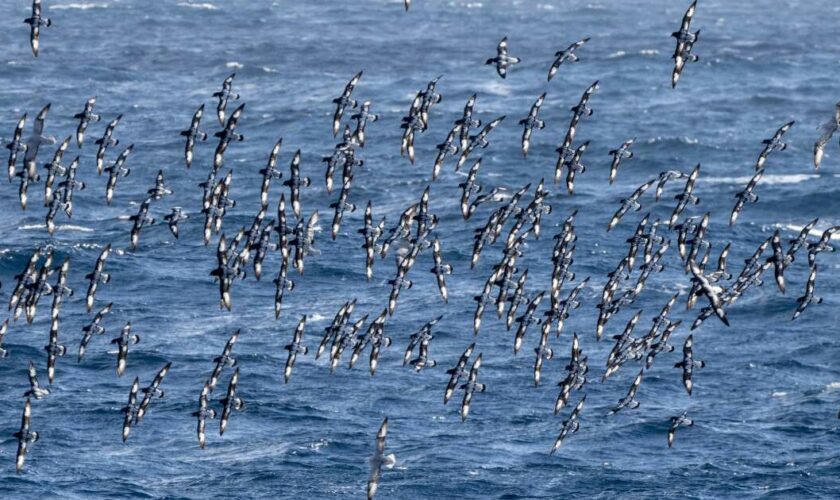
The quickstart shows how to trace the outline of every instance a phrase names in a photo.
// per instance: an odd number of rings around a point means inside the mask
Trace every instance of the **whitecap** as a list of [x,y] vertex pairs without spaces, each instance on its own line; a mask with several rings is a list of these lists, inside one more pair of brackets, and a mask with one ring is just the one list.
[[835,381],[837,382],[832,382],[826,385],[825,388],[830,390],[839,389],[840,389],[840,381]]
[[[56,225],[56,229],[63,231],[72,231],[92,233],[95,229],[86,227],[69,224]],[[17,228],[19,230],[33,230],[46,229],[46,224],[31,224],[29,225],[24,225]]]
[[219,8],[213,4],[208,2],[202,3],[196,3],[180,2],[177,6],[208,10],[216,10]]
[[[797,184],[819,177],[814,174],[778,174],[774,175],[764,175],[758,184],[778,185]],[[703,183],[722,184],[747,184],[753,176],[744,176],[742,177],[711,177],[701,178]]]
[[480,87],[482,91],[495,95],[504,96],[510,95],[511,91],[511,87],[501,82],[490,81],[491,82]]
[[787,396],[787,392],[781,391],[776,391],[778,392],[773,392],[771,395],[771,397],[782,397]]
[[[805,229],[805,226],[801,226],[794,224],[785,224],[778,226],[784,229],[797,233]],[[816,227],[807,232],[809,236],[814,236],[821,237],[824,229],[817,229]],[[836,233],[831,235],[831,240],[840,240],[840,233]],[[840,384],[840,382],[836,383]],[[840,385],[837,386],[840,387]]]
[[69,4],[55,4],[49,6],[49,10],[67,10],[71,9],[78,10],[86,10],[96,8],[103,8],[103,9],[108,7],[108,3],[71,3]]
[[238,69],[242,68],[243,66],[244,65],[236,61],[229,61],[231,62],[226,62],[225,65],[227,68]]

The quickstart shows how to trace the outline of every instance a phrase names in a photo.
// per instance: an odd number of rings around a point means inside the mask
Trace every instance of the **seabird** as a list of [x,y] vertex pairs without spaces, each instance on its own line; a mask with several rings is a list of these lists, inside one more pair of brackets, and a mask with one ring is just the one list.
[[11,152],[8,161],[8,176],[10,183],[15,176],[17,159],[19,153],[25,153],[27,149],[26,143],[22,141],[23,130],[24,130],[27,118],[26,112],[17,122],[12,140],[4,146]]
[[467,378],[467,382],[460,386],[464,390],[464,394],[460,410],[461,422],[465,421],[469,413],[473,396],[475,392],[483,393],[486,389],[486,385],[482,383],[477,383],[477,378],[482,359],[482,355],[480,352],[471,367]]
[[104,267],[111,250],[111,245],[107,244],[103,249],[96,261],[93,271],[84,277],[90,281],[86,297],[86,302],[87,312],[91,312],[98,287],[100,283],[104,284],[109,282],[111,277],[109,273],[104,273]]
[[238,100],[241,96],[237,93],[232,92],[232,83],[236,74],[232,72],[223,82],[221,90],[212,94],[212,97],[218,98],[217,109],[217,115],[220,125],[225,127],[226,108],[229,100]]
[[301,344],[305,328],[307,316],[303,315],[299,321],[294,331],[292,342],[283,347],[289,352],[284,371],[284,383],[288,383],[292,373],[293,368],[295,364],[297,355],[300,354],[306,355],[308,352],[308,347]]
[[28,367],[28,374],[30,389],[24,393],[24,397],[28,398],[33,397],[38,400],[39,400],[50,394],[51,390],[47,387],[42,387],[39,383],[37,376],[37,371],[34,363],[30,360]]
[[708,278],[704,274],[695,261],[689,261],[689,267],[693,277],[693,281],[699,284],[701,293],[707,297],[714,313],[726,326],[730,326],[723,306],[724,303],[720,295],[723,290],[718,286],[712,285]]
[[823,158],[825,148],[829,141],[840,125],[840,101],[835,106],[833,119],[826,122],[820,126],[821,136],[816,142],[814,148],[814,161],[815,169],[818,170]]
[[736,203],[731,213],[728,225],[733,226],[744,207],[746,203],[755,203],[758,201],[759,197],[755,194],[753,192],[758,183],[763,176],[764,172],[764,168],[759,168],[748,182],[744,190],[739,192],[735,195],[736,199]]
[[83,327],[83,337],[80,344],[78,359],[80,363],[84,355],[88,345],[94,334],[95,335],[103,335],[106,331],[104,326],[101,326],[105,316],[111,312],[114,303],[110,303],[96,313],[91,323]]
[[494,65],[499,76],[504,79],[506,77],[509,65],[510,66],[518,63],[522,61],[517,57],[510,56],[508,52],[508,44],[507,37],[504,37],[499,43],[497,47],[497,57],[488,59],[485,64],[490,65]]
[[208,418],[212,419],[216,417],[216,411],[209,406],[208,398],[211,391],[210,387],[208,385],[204,385],[200,394],[199,401],[199,409],[191,415],[197,417],[197,434],[200,448],[204,450],[206,443],[206,432],[205,434],[206,421]]
[[[53,187],[56,176],[63,176],[67,173],[67,169],[62,164],[63,157],[69,146],[72,136],[68,136],[62,141],[54,154],[52,161],[43,165],[43,167],[47,172],[45,180],[45,206],[49,206],[53,196]],[[23,205],[24,192],[21,192],[21,199]],[[23,184],[24,178],[21,179]]]
[[24,152],[24,167],[27,172],[30,179],[37,178],[37,156],[41,145],[46,144],[53,144],[57,141],[53,136],[44,136],[45,121],[51,108],[51,104],[47,103],[37,114],[34,122],[32,135],[26,140],[26,148]]
[[519,121],[519,124],[524,126],[522,138],[522,147],[523,155],[527,157],[530,147],[531,136],[534,128],[542,130],[545,126],[545,122],[537,117],[546,96],[545,91],[537,99],[531,107],[527,117]]
[[623,398],[619,400],[618,404],[607,414],[612,415],[626,408],[634,409],[639,407],[640,403],[635,399],[637,391],[641,383],[644,372],[643,368],[636,376],[633,381],[627,395]]
[[683,360],[675,364],[674,367],[683,369],[683,383],[689,396],[692,394],[692,389],[693,385],[692,378],[693,370],[696,368],[701,368],[705,367],[705,361],[695,360],[693,354],[693,335],[689,335],[686,339],[683,348]]
[[565,50],[557,51],[555,54],[555,59],[550,68],[548,74],[548,81],[551,81],[556,74],[562,64],[567,61],[574,63],[580,60],[575,52],[587,42],[590,40],[590,37],[586,37],[568,46]]
[[99,122],[102,116],[93,112],[96,102],[97,97],[93,96],[86,101],[83,111],[73,116],[74,119],[78,119],[79,121],[76,132],[76,141],[79,148],[83,146],[85,133],[90,122]]
[[378,489],[383,467],[389,470],[393,468],[396,463],[396,458],[394,454],[385,454],[386,439],[388,430],[388,419],[386,416],[377,432],[376,443],[376,448],[374,453],[370,460],[371,471],[367,486],[367,496],[368,500],[372,500],[375,496]]
[[336,109],[333,118],[333,122],[332,126],[333,136],[336,136],[340,128],[340,124],[344,113],[347,107],[353,108],[357,108],[357,101],[351,98],[354,89],[362,76],[363,70],[354,75],[346,85],[341,96],[331,101],[336,104]]
[[134,146],[132,143],[122,151],[112,165],[104,169],[109,175],[106,187],[106,201],[109,206],[112,201],[118,178],[128,176],[131,172],[130,168],[125,167],[125,162],[132,151]]
[[66,355],[66,347],[63,345],[58,343],[58,320],[56,319],[51,322],[51,326],[49,334],[49,344],[43,347],[47,354],[47,371],[49,384],[52,384],[55,376],[55,366],[57,358]]
[[245,107],[245,102],[234,110],[221,131],[215,133],[214,136],[220,139],[214,153],[213,172],[218,171],[221,167],[223,163],[224,155],[231,142],[235,141],[239,142],[244,141],[244,135],[240,134],[236,131],[237,126]]
[[104,159],[107,148],[118,145],[120,140],[113,138],[113,133],[116,127],[119,123],[123,114],[119,114],[115,119],[107,124],[103,137],[94,142],[99,146],[96,155],[96,162],[97,172],[100,176],[103,173]]
[[22,416],[21,426],[19,431],[14,434],[14,437],[18,439],[18,447],[16,455],[16,471],[19,475],[23,470],[25,459],[30,446],[39,439],[39,435],[36,431],[31,431],[30,427],[31,407],[30,400],[27,398]]
[[39,39],[41,27],[50,27],[52,24],[51,19],[42,17],[42,13],[41,0],[33,0],[32,5],[32,12],[31,17],[25,19],[23,22],[30,25],[30,43],[34,56],[37,57],[39,53]]
[[365,132],[367,124],[377,121],[379,119],[379,115],[370,112],[371,102],[366,100],[362,104],[358,112],[352,115],[351,114],[351,119],[356,120],[356,124],[355,129],[352,135],[355,140],[361,147],[365,147]]
[[388,314],[387,307],[380,314],[369,326],[367,332],[361,338],[356,341],[349,365],[352,368],[364,348],[369,344],[371,345],[371,350],[369,362],[369,366],[371,377],[375,375],[378,364],[379,353],[382,347],[390,347],[392,343],[392,339],[384,335],[384,324]]
[[675,87],[680,77],[686,62],[695,62],[699,59],[697,55],[691,54],[694,45],[698,39],[700,31],[692,32],[690,30],[692,20],[696,10],[696,0],[694,0],[688,8],[682,19],[679,31],[673,33],[670,35],[676,39],[676,47],[673,57],[675,61],[671,79],[672,87]]
[[586,398],[586,395],[584,394],[572,411],[569,418],[563,421],[561,431],[554,444],[549,455],[553,455],[562,445],[566,437],[570,434],[576,433],[579,429],[579,420],[580,414],[584,406]]
[[130,389],[127,405],[120,410],[124,413],[124,420],[122,430],[122,440],[125,444],[129,436],[132,426],[136,419],[136,415],[138,410],[137,401],[137,397],[139,389],[139,377],[135,377]]
[[189,129],[181,131],[180,135],[186,137],[185,150],[185,156],[186,166],[188,169],[191,167],[193,159],[196,140],[204,141],[208,138],[208,134],[199,129],[204,110],[204,103],[194,112]]
[[205,387],[207,389],[208,395],[213,391],[225,366],[233,367],[237,367],[237,360],[233,357],[232,352],[235,345],[241,332],[240,330],[236,330],[227,341],[221,355],[212,360],[215,364],[214,368],[210,376],[206,382]]
[[223,435],[227,427],[232,410],[241,411],[245,405],[244,400],[236,395],[237,386],[240,372],[239,366],[237,367],[232,374],[225,397],[220,400],[220,402],[223,406],[223,408],[220,419],[220,435]]
[[448,290],[445,281],[445,276],[452,273],[452,265],[443,263],[440,240],[436,237],[432,244],[433,252],[434,267],[429,271],[435,274],[439,290],[444,302],[448,302]]
[[297,150],[290,165],[290,178],[283,183],[284,186],[288,186],[290,189],[292,207],[294,215],[299,219],[301,211],[300,202],[300,188],[309,186],[311,182],[310,177],[301,177],[300,173],[301,151]]
[[800,316],[810,304],[814,303],[818,304],[822,303],[823,299],[814,295],[817,272],[817,264],[815,263],[810,266],[810,270],[806,285],[805,294],[797,299],[798,306],[792,318],[793,321]]
[[455,389],[458,387],[458,383],[461,377],[467,376],[466,365],[474,350],[475,346],[475,342],[472,342],[465,350],[460,357],[455,367],[447,370],[446,374],[450,375],[450,379],[445,390],[444,399],[444,404],[448,403],[454,393]]
[[164,221],[167,222],[169,228],[172,234],[177,238],[179,238],[179,223],[189,218],[189,216],[183,212],[182,208],[177,206],[172,208],[170,213],[164,217]]
[[153,399],[154,398],[164,398],[165,392],[160,388],[166,375],[167,375],[172,363],[168,362],[155,376],[151,384],[142,390],[144,396],[135,414],[135,424],[140,422],[144,418]]
[[757,160],[755,168],[757,170],[761,170],[770,154],[775,151],[784,151],[788,145],[781,140],[785,134],[795,123],[795,121],[790,121],[778,129],[774,134],[771,139],[762,140],[764,147]]
[[116,344],[118,348],[117,371],[117,376],[122,376],[125,370],[127,360],[128,348],[130,344],[136,344],[140,342],[140,336],[131,332],[132,327],[130,322],[128,322],[121,331],[120,335],[111,341],[112,344]]
[[687,418],[687,412],[683,412],[683,414],[679,416],[675,416],[670,418],[670,425],[668,433],[668,447],[671,448],[673,444],[676,431],[680,426],[690,427],[694,425],[694,420]]
[[620,163],[623,159],[632,159],[634,155],[630,148],[635,142],[636,138],[634,137],[622,143],[621,147],[611,150],[607,153],[613,157],[610,169],[609,180],[609,184],[613,184],[617,174]]

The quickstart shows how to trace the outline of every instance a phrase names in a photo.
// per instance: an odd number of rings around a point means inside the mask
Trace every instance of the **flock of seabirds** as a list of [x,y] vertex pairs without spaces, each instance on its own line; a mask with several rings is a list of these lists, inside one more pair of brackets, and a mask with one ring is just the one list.
[[[808,237],[818,221],[810,221],[795,239],[784,242],[779,230],[760,244],[736,275],[727,267],[730,244],[724,245],[711,267],[712,242],[707,239],[710,214],[686,216],[684,210],[701,202],[694,192],[701,170],[700,164],[687,171],[667,171],[643,184],[620,203],[606,230],[613,230],[629,212],[640,212],[644,194],[652,189],[655,201],[662,199],[666,185],[679,184],[669,220],[641,219],[627,243],[627,253],[607,276],[600,298],[595,334],[600,342],[611,317],[634,303],[652,274],[664,271],[663,255],[675,245],[691,288],[684,297],[678,291],[660,308],[646,334],[634,335],[644,311],[635,314],[613,341],[602,379],[610,377],[628,362],[639,362],[642,368],[609,414],[638,408],[637,392],[646,373],[660,354],[676,349],[669,341],[682,322],[668,319],[672,307],[681,299],[703,306],[689,330],[714,317],[728,327],[727,308],[754,287],[763,286],[765,273],[772,271],[776,287],[785,293],[785,272],[800,256],[811,270],[793,319],[821,300],[815,293],[819,253],[835,251],[830,242],[840,226],[828,228],[817,241]],[[544,180],[506,195],[500,188],[485,191],[479,181],[480,151],[489,146],[493,130],[506,119],[503,115],[485,124],[474,117],[475,93],[438,148],[431,175],[434,181],[447,161],[466,171],[459,208],[467,221],[485,204],[499,204],[475,231],[471,266],[475,266],[485,246],[500,244],[503,251],[476,300],[473,329],[477,336],[488,306],[512,330],[514,353],[519,353],[529,329],[539,329],[533,372],[534,383],[540,385],[543,362],[558,355],[549,344],[552,332],[557,340],[590,278],[565,291],[576,276],[572,269],[576,245],[575,212],[564,219],[554,237],[550,288],[537,291],[528,289],[528,270],[516,267],[528,241],[540,237],[542,216],[552,212]],[[287,173],[277,163],[283,139],[277,141],[263,170],[259,211],[250,227],[223,233],[224,216],[237,202],[230,197],[233,171],[221,172],[228,146],[245,138],[236,129],[245,111],[231,74],[214,95],[216,116],[206,120],[202,103],[183,132],[185,167],[191,168],[196,147],[208,140],[218,140],[203,190],[204,245],[218,235],[216,264],[207,278],[217,280],[221,308],[232,310],[233,284],[246,278],[249,266],[259,281],[265,257],[274,251],[282,257],[275,278],[275,317],[281,316],[284,295],[296,289],[290,266],[302,276],[306,259],[319,253],[315,245],[321,215],[316,210],[305,214],[300,195],[313,181],[302,174],[300,149],[295,153]],[[343,304],[323,332],[313,356],[326,356],[334,372],[347,352],[351,369],[369,347],[369,372],[375,375],[381,350],[392,345],[385,322],[395,313],[401,292],[413,285],[408,276],[421,252],[432,252],[434,274],[443,302],[448,300],[447,278],[453,267],[443,261],[441,242],[434,233],[439,219],[429,208],[430,186],[390,226],[376,217],[369,201],[359,231],[368,281],[372,278],[374,263],[395,248],[397,262],[387,303],[371,322],[367,314],[354,318],[355,299]],[[46,230],[53,235],[57,219],[73,217],[73,195],[87,186],[77,175],[80,159],[69,149],[93,142],[96,175],[107,175],[105,202],[111,204],[120,179],[130,174],[131,143],[125,147],[117,136],[122,114],[111,118],[93,141],[88,140],[88,127],[103,120],[92,96],[77,115],[76,132],[65,137],[45,164],[39,154],[43,146],[58,142],[44,133],[51,105],[39,110],[28,133],[28,115],[22,115],[8,144],[8,180],[18,182],[21,208],[29,206],[29,189],[43,182]],[[68,286],[69,259],[59,264],[53,261],[54,248],[47,244],[35,249],[25,268],[18,274],[9,301],[10,318],[0,325],[0,345],[12,322],[23,318],[31,324],[44,297],[51,297],[49,343],[45,346],[47,386],[41,384],[35,363],[29,362],[29,383],[18,438],[16,469],[21,473],[29,449],[40,437],[31,424],[32,401],[49,397],[58,359],[69,351],[58,339],[62,303],[75,292]],[[357,209],[349,199],[355,171],[365,163],[356,153],[365,146],[367,125],[377,121],[372,102],[357,100],[354,93],[364,73],[358,72],[334,101],[333,136],[342,135],[332,154],[324,157],[326,193],[337,191],[330,231],[335,240],[346,214]],[[198,446],[205,448],[207,420],[219,417],[219,433],[224,434],[233,413],[245,407],[237,392],[239,372],[234,350],[240,331],[235,331],[225,345],[198,395],[196,417]],[[590,366],[575,332],[554,407],[555,415],[572,406],[549,452],[553,455],[580,426]],[[583,159],[590,141],[576,141],[580,123],[594,113],[589,103],[600,87],[597,81],[585,89],[571,116],[557,159],[553,181],[564,185],[573,196],[576,178],[587,170]],[[460,418],[467,420],[474,397],[487,389],[480,381],[482,354],[470,343],[447,374],[451,377],[444,390],[444,405],[461,390]],[[82,362],[89,343],[106,332],[104,322],[114,306],[97,301],[97,291],[108,283],[109,243],[87,275],[86,310],[94,315],[82,333],[77,359]],[[414,137],[429,130],[430,109],[442,100],[435,78],[415,96],[402,123],[401,153],[414,163]],[[126,442],[133,427],[141,423],[155,400],[164,396],[163,384],[172,363],[166,363],[146,387],[135,377],[123,411],[122,438]],[[746,206],[758,202],[756,191],[771,153],[785,150],[784,134],[795,124],[791,120],[764,141],[751,179],[736,196],[729,222],[733,226]],[[701,31],[691,28],[697,1],[690,4],[677,30],[671,86],[676,86],[687,63],[699,60],[693,52]],[[149,210],[172,194],[160,170],[135,216],[130,216],[130,247],[136,249],[143,229],[156,223]],[[410,335],[402,363],[418,371],[437,366],[429,353],[438,316]],[[383,468],[393,468],[396,456],[386,453],[387,417],[378,430],[366,495],[375,496]],[[682,359],[674,364],[690,397],[694,371],[705,367],[694,355],[692,334],[682,342]],[[518,124],[522,129],[521,150],[527,158],[533,133],[547,125],[538,117],[546,94],[540,95]],[[298,356],[310,354],[304,339],[307,315],[303,315],[292,333],[283,379],[289,383]],[[111,342],[117,347],[116,375],[125,373],[130,347],[141,341],[128,322]],[[485,60],[503,79],[520,62],[503,37],[493,58]],[[547,75],[549,82],[564,65],[578,62],[587,37],[556,53]],[[840,102],[814,146],[814,167],[819,168],[825,148],[840,125]],[[623,162],[633,158],[634,137],[608,152],[612,159],[608,179],[612,185]],[[30,19],[32,52],[38,56],[40,31],[52,23],[42,15],[41,0],[34,0]],[[163,219],[176,239],[180,223],[192,216],[176,205]],[[666,442],[672,447],[677,429],[694,425],[687,412],[671,417]],[[282,179],[282,191],[275,209],[270,206],[269,196]],[[202,129],[215,118],[222,128],[211,136]],[[218,400],[212,395],[227,372],[227,386]],[[570,405],[574,392],[582,394]]]

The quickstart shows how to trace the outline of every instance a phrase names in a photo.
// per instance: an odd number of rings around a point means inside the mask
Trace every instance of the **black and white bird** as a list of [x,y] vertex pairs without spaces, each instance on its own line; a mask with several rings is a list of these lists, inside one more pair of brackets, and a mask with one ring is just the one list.
[[79,123],[76,130],[76,141],[79,148],[83,146],[85,134],[89,124],[92,122],[99,122],[101,119],[101,115],[93,113],[97,98],[98,97],[94,96],[87,100],[83,111],[73,116],[73,118],[78,119]]
[[522,147],[523,155],[527,157],[530,147],[532,133],[534,129],[540,130],[545,128],[545,122],[539,119],[538,117],[540,109],[546,97],[546,93],[544,91],[537,99],[531,107],[528,116],[519,121],[519,124],[524,126],[522,138]]
[[591,39],[587,37],[569,45],[566,49],[555,52],[555,59],[550,68],[548,74],[548,81],[551,81],[556,74],[562,64],[567,61],[572,63],[579,62],[580,58],[576,55],[576,51]]
[[165,393],[161,386],[173,363],[169,362],[162,368],[161,368],[155,376],[151,384],[142,390],[144,396],[140,404],[137,409],[135,416],[135,424],[140,422],[145,416],[154,398],[163,398]]
[[122,113],[115,118],[115,119],[108,123],[102,137],[94,142],[98,145],[96,156],[96,166],[98,175],[101,175],[104,169],[104,165],[105,155],[108,148],[118,145],[120,141],[114,138],[113,135],[114,131],[122,118]]
[[13,435],[18,441],[18,446],[16,456],[16,471],[19,475],[23,471],[25,460],[30,447],[34,443],[39,439],[39,434],[31,429],[31,404],[29,398],[25,402],[24,410],[22,416],[20,430]]
[[106,315],[110,313],[113,307],[113,303],[110,303],[95,314],[94,319],[87,325],[83,329],[83,335],[79,349],[78,360],[80,363],[85,354],[89,344],[94,335],[102,336],[106,330],[102,323]]
[[798,306],[792,318],[793,321],[800,316],[810,304],[818,304],[822,303],[823,299],[815,295],[815,288],[817,273],[817,264],[815,263],[811,265],[809,275],[807,280],[805,292],[803,296],[797,299]]
[[118,349],[117,354],[117,366],[116,371],[118,376],[122,376],[125,371],[129,345],[140,343],[140,336],[136,334],[132,334],[132,326],[130,322],[128,322],[121,331],[120,335],[111,341],[112,344],[116,344]]
[[39,40],[41,27],[50,27],[52,24],[51,19],[42,17],[42,11],[41,0],[33,0],[31,17],[24,20],[25,23],[30,25],[30,42],[33,54],[36,58],[39,53],[39,48],[40,44]]
[[580,414],[584,406],[586,398],[584,394],[575,406],[568,419],[563,421],[561,431],[555,441],[549,454],[552,455],[560,449],[568,435],[578,432],[580,425]]
[[356,100],[352,99],[352,94],[356,86],[363,75],[363,71],[361,71],[353,76],[349,82],[346,85],[342,93],[342,95],[332,101],[336,105],[336,109],[334,113],[332,127],[333,136],[335,137],[340,129],[341,121],[345,111],[348,107],[352,108],[356,108],[358,104]]
[[499,76],[504,79],[506,77],[509,67],[520,62],[520,58],[511,56],[509,54],[507,37],[504,37],[499,43],[497,47],[497,56],[493,58],[488,59],[485,64],[488,65],[494,65]]
[[687,427],[691,427],[694,425],[694,421],[687,417],[687,412],[683,412],[683,414],[678,416],[671,417],[670,422],[670,426],[668,432],[667,438],[668,442],[668,447],[671,448],[674,442],[675,434],[678,428],[682,426]]
[[763,140],[762,143],[764,147],[757,159],[755,169],[759,170],[763,168],[767,159],[772,152],[777,151],[784,151],[787,147],[787,143],[782,142],[782,139],[785,134],[795,123],[795,121],[790,121],[779,128],[770,139]]
[[814,145],[814,163],[815,169],[819,169],[823,159],[825,148],[834,134],[840,126],[840,101],[835,106],[834,114],[832,119],[824,123],[820,127],[821,135]]
[[675,368],[682,368],[683,372],[683,384],[689,396],[692,394],[693,383],[692,378],[694,368],[705,368],[705,362],[700,360],[695,360],[693,352],[693,335],[689,335],[686,339],[683,348],[683,360],[674,365]]
[[26,152],[27,148],[26,142],[23,139],[23,134],[28,114],[24,113],[17,123],[14,131],[12,140],[4,145],[10,152],[7,165],[8,171],[8,178],[10,182],[14,179],[16,172],[16,167],[18,155]]
[[241,397],[237,396],[237,387],[241,368],[237,367],[231,376],[225,397],[220,400],[223,409],[220,418],[220,435],[223,435],[228,425],[233,410],[239,411],[243,410],[245,406],[245,402]]
[[284,369],[284,383],[288,383],[292,373],[296,360],[298,354],[306,355],[309,351],[308,347],[303,345],[302,342],[306,324],[307,316],[303,315],[299,321],[294,331],[292,342],[283,347],[289,352]]
[[187,169],[191,167],[193,160],[196,141],[206,141],[208,134],[200,130],[200,126],[204,111],[205,104],[201,104],[192,117],[190,127],[186,130],[181,131],[180,135],[186,138],[185,149],[185,159]]
[[104,268],[111,251],[111,245],[107,244],[103,249],[96,261],[93,271],[84,277],[89,280],[89,284],[86,296],[86,307],[88,313],[92,311],[96,294],[100,284],[110,283],[111,275],[104,272]]
[[697,55],[692,54],[693,47],[699,38],[700,29],[694,32],[691,31],[691,23],[695,14],[697,1],[694,0],[685,13],[682,19],[679,31],[673,32],[671,36],[676,38],[676,48],[673,56],[674,62],[674,66],[671,79],[672,87],[675,87],[680,78],[686,62],[695,62],[699,59]]
[[378,490],[383,468],[388,469],[392,469],[396,463],[396,458],[394,454],[386,454],[386,439],[388,431],[388,419],[386,416],[377,432],[376,443],[376,447],[373,455],[370,459],[371,473],[367,485],[367,496],[368,500],[373,500]]
[[447,384],[444,395],[444,404],[448,403],[457,387],[460,379],[467,376],[466,366],[475,348],[475,344],[473,341],[465,350],[461,355],[455,367],[447,370],[446,374],[450,375],[450,379]]
[[37,370],[34,363],[30,360],[28,367],[28,376],[30,388],[24,393],[24,397],[29,398],[31,397],[39,400],[50,394],[51,390],[47,387],[42,387],[39,383],[37,375]]
[[627,159],[631,159],[635,156],[630,149],[637,138],[634,137],[622,143],[621,147],[611,150],[607,153],[613,157],[611,164],[609,178],[609,183],[612,184],[616,178],[619,166],[622,160]]
[[485,392],[486,388],[485,384],[477,382],[478,372],[480,368],[482,360],[482,355],[480,352],[472,365],[468,374],[467,381],[460,386],[464,390],[464,394],[460,410],[461,422],[465,421],[469,413],[473,397],[476,392],[481,393]]
[[232,91],[232,85],[236,74],[232,72],[223,82],[221,90],[212,94],[212,97],[217,98],[217,116],[220,125],[224,127],[226,118],[226,110],[229,100],[239,100],[240,95]]

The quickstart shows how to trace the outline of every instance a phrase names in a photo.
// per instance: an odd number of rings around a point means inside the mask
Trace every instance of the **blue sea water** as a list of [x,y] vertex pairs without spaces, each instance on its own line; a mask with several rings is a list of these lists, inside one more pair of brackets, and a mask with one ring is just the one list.
[[[32,427],[42,435],[27,457],[25,472],[16,476],[14,462],[28,360],[34,360],[45,385],[50,297],[43,299],[33,325],[18,321],[4,338],[10,356],[0,361],[0,490],[5,498],[254,498],[363,498],[376,431],[384,415],[389,418],[388,452],[397,453],[397,467],[382,474],[379,498],[724,498],[838,497],[840,460],[837,450],[840,373],[836,335],[840,257],[820,254],[816,292],[825,299],[791,322],[809,271],[803,256],[788,269],[786,296],[768,279],[729,309],[730,328],[711,317],[694,333],[695,355],[708,364],[695,372],[693,396],[686,395],[676,363],[696,311],[678,302],[671,317],[685,322],[674,335],[675,352],[661,354],[639,387],[640,408],[606,417],[641,367],[631,362],[603,384],[599,379],[612,342],[595,340],[596,305],[608,273],[626,252],[626,241],[644,213],[666,219],[682,182],[675,181],[658,204],[647,194],[643,211],[631,213],[608,235],[605,226],[622,198],[662,171],[703,165],[696,192],[702,201],[685,214],[711,213],[713,256],[730,240],[732,272],[778,227],[788,240],[815,216],[821,218],[810,240],[840,221],[840,150],[832,140],[820,171],[812,169],[812,146],[839,97],[840,58],[835,45],[840,5],[829,0],[807,2],[700,0],[693,26],[702,29],[698,63],[687,65],[677,89],[670,89],[672,38],[688,1],[415,0],[406,14],[401,0],[311,1],[44,0],[44,12],[54,23],[42,32],[40,58],[32,58],[24,18],[29,16],[27,1],[3,0],[0,24],[0,135],[9,138],[20,115],[52,102],[45,133],[62,138],[71,133],[86,99],[96,94],[103,122],[91,124],[81,152],[72,144],[68,156],[82,155],[78,176],[88,187],[77,194],[72,222],[61,217],[54,239],[44,229],[43,184],[32,185],[28,210],[19,209],[16,184],[0,183],[0,300],[7,302],[15,279],[38,244],[54,243],[57,263],[70,258],[70,285],[77,293],[62,308],[59,337],[69,354],[59,359],[51,395],[32,404]],[[497,205],[485,205],[466,223],[458,210],[460,175],[448,161],[437,181],[430,180],[436,144],[442,142],[469,95],[477,93],[476,114],[484,121],[507,115],[482,154],[481,185],[513,189],[551,177],[573,104],[595,79],[601,82],[577,138],[592,141],[573,197],[549,181],[551,214],[544,218],[542,239],[529,241],[518,267],[529,270],[529,294],[548,287],[555,225],[579,209],[573,285],[588,275],[590,280],[560,339],[549,338],[556,357],[545,362],[542,385],[534,388],[532,370],[539,329],[532,325],[519,355],[512,353],[513,336],[488,308],[479,336],[472,336],[474,300],[501,254],[501,242],[484,250],[475,269],[469,269],[473,233]],[[365,72],[353,96],[371,103],[380,120],[370,124],[349,200],[361,207],[372,200],[375,217],[387,216],[389,228],[429,184],[445,260],[453,265],[449,304],[443,303],[435,285],[430,251],[422,252],[385,330],[395,343],[382,351],[379,370],[372,378],[363,363],[330,373],[326,359],[300,355],[289,385],[282,384],[287,345],[300,315],[309,315],[304,342],[314,352],[322,332],[343,302],[358,299],[354,318],[377,315],[387,303],[395,256],[375,262],[373,281],[365,282],[360,210],[346,216],[336,242],[328,237],[334,194],[325,193],[321,157],[332,152],[332,101],[359,69]],[[248,224],[259,209],[260,173],[274,142],[283,137],[279,164],[285,171],[296,148],[302,150],[302,171],[314,181],[303,193],[303,213],[321,210],[320,254],[310,256],[275,321],[271,279],[280,265],[277,253],[268,256],[263,279],[234,282],[232,313],[218,308],[218,286],[208,274],[216,264],[215,243],[202,245],[201,188],[212,161],[214,141],[198,144],[193,169],[185,170],[181,136],[198,104],[207,103],[204,127],[217,130],[211,95],[234,70],[236,91],[247,104],[239,129],[246,139],[229,147],[222,172],[232,169],[235,206],[225,218],[222,230],[229,235]],[[209,420],[207,448],[199,449],[195,430],[198,395],[229,335],[243,330],[235,349],[245,410],[234,414],[223,438]],[[580,428],[553,457],[549,451],[570,408],[555,416],[552,409],[575,330],[591,363],[587,397]],[[653,276],[638,301],[610,320],[607,335],[615,334],[642,308],[641,332],[671,295],[691,286],[672,247],[665,271]],[[95,337],[83,362],[75,361],[83,326],[91,319],[84,308],[85,277],[108,242],[116,249],[106,264],[114,279],[100,288],[95,309],[113,301],[105,337]],[[104,204],[105,178],[96,176],[93,144],[109,119],[124,114],[115,136],[135,148],[111,206]],[[161,168],[175,193],[151,208],[159,220],[176,204],[191,214],[176,241],[163,223],[143,229],[138,249],[128,250],[129,222]],[[446,372],[474,339],[484,359],[480,376],[488,391],[476,395],[466,423],[458,418],[459,395],[443,406]],[[417,91],[438,74],[443,101],[432,109],[429,130],[417,136],[417,164],[399,156],[400,120]],[[789,119],[797,122],[786,137],[789,147],[769,158],[756,205],[748,205],[733,229],[726,224],[736,194],[750,177],[763,140]],[[144,387],[171,360],[165,391],[124,445],[121,440],[122,408],[135,375]],[[409,334],[437,315],[443,315],[429,352],[439,365],[416,373],[401,362]],[[522,158],[518,123],[541,92],[548,92],[528,158]],[[128,320],[142,341],[129,349],[127,374],[117,378],[113,338]],[[484,63],[504,35],[521,62],[502,80]],[[565,64],[549,84],[545,77],[554,52],[587,35],[577,64]],[[609,151],[635,135],[634,158],[623,163],[615,185],[608,185]],[[679,430],[673,450],[665,442],[670,417],[687,411],[697,424]],[[231,372],[227,368],[211,403],[217,409]],[[270,192],[271,211],[285,188],[275,181]],[[38,163],[51,159],[55,146],[43,146]]]

